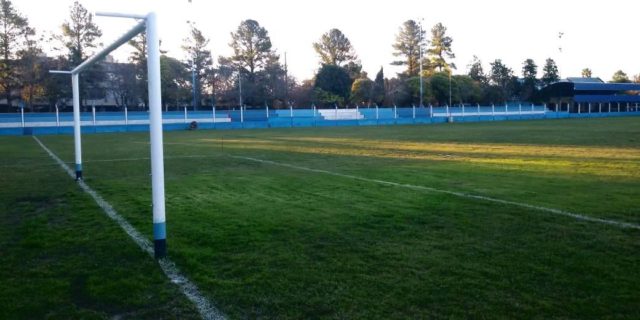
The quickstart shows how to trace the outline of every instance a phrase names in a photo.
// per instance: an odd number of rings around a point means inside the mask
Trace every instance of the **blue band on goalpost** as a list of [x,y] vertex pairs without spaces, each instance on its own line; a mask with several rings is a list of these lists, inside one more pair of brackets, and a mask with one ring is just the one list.
[[167,248],[166,245],[166,222],[160,223],[153,223],[154,249],[154,255],[157,259],[166,257]]
[[154,223],[153,226],[153,230],[154,240],[161,240],[166,239],[166,223],[164,222],[160,223]]
[[81,179],[82,179],[82,164],[75,164],[75,166],[76,180]]

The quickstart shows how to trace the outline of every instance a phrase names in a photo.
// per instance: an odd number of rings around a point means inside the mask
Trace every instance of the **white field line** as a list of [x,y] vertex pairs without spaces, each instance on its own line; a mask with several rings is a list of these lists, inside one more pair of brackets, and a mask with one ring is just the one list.
[[[135,161],[150,160],[150,158],[148,157],[141,157],[137,158],[124,158],[106,159],[84,160],[83,163],[100,162],[112,162],[131,161]],[[212,155],[186,155],[184,156],[165,156],[164,159],[180,159],[199,158],[203,158],[216,157]]]
[[[174,263],[168,258],[158,259],[159,265],[169,280],[179,286],[184,295],[195,305],[203,319],[225,319],[226,317],[201,294],[196,285],[189,280],[186,276],[182,275]],[[94,200],[103,210],[107,216],[118,223],[119,225],[140,248],[152,257],[154,256],[153,247],[151,243],[124,218],[118,214],[116,210],[95,191],[83,181],[79,179],[78,184],[82,190],[91,196]],[[35,140],[60,166],[71,178],[75,178],[75,172],[50,150],[35,136],[32,136]]]
[[244,156],[236,156],[230,155],[231,158],[242,159],[267,164],[306,171],[331,175],[345,178],[374,183],[423,191],[453,195],[459,197],[479,200],[509,205],[540,211],[573,218],[579,220],[598,223],[605,224],[621,228],[626,228],[640,230],[640,225],[632,223],[592,217],[581,214],[561,210],[512,201],[495,198],[439,189],[430,187],[407,184],[393,182],[376,179],[372,179],[346,174],[294,165]]

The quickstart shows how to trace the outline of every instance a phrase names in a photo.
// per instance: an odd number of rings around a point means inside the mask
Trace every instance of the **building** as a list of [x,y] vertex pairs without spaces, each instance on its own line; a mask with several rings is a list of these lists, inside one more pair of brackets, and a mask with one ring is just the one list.
[[549,85],[541,89],[540,94],[541,99],[547,102],[549,109],[554,110],[567,110],[570,112],[603,112],[608,111],[610,105],[612,111],[623,111],[631,107],[636,107],[640,102],[640,83],[606,83],[599,78],[571,78]]

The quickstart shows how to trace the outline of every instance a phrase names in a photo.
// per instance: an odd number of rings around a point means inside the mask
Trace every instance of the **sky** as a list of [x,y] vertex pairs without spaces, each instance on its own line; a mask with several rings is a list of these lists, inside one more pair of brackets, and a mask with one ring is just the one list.
[[[466,73],[474,55],[480,57],[486,73],[489,69],[489,62],[500,59],[520,76],[523,60],[533,58],[538,66],[538,76],[542,76],[542,67],[547,58],[552,57],[558,64],[561,77],[580,76],[582,68],[590,68],[595,76],[608,81],[616,70],[624,70],[630,77],[640,73],[640,46],[637,17],[640,2],[634,0],[584,1],[554,0],[488,0],[484,1],[456,0],[437,1],[419,0],[366,1],[346,0],[305,1],[301,0],[245,0],[241,1],[183,0],[80,0],[90,12],[144,13],[155,10],[160,20],[160,33],[163,48],[169,55],[179,58],[186,58],[180,47],[189,30],[187,21],[194,21],[199,29],[210,39],[210,48],[215,58],[230,55],[231,32],[235,31],[242,20],[254,19],[267,29],[274,48],[283,60],[286,51],[289,73],[299,80],[312,78],[319,67],[319,58],[311,45],[329,30],[337,27],[349,38],[366,72],[373,78],[380,68],[384,67],[385,77],[392,77],[403,68],[389,65],[394,59],[392,45],[402,23],[410,19],[422,22],[427,30],[440,21],[446,26],[448,35],[452,37],[457,69],[454,74]],[[73,0],[13,0],[14,6],[41,33],[59,33],[60,26],[68,17]],[[103,31],[102,44],[108,44],[132,27],[135,23],[129,19],[96,17],[95,21]],[[117,61],[126,61],[130,50],[124,46],[113,54]]]

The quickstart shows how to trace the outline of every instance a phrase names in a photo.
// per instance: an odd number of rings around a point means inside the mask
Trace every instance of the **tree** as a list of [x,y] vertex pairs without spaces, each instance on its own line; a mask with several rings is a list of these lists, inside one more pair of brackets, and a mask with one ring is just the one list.
[[185,65],[177,59],[164,55],[162,55],[160,59],[161,75],[161,84],[162,102],[164,106],[175,103],[176,107],[181,103],[179,102],[188,100],[189,95],[189,91],[187,87],[187,80],[189,76],[188,71]]
[[404,60],[400,60],[392,62],[393,65],[407,65],[407,70],[403,73],[407,76],[417,76],[419,72],[420,52],[421,47],[423,47],[425,43],[424,36],[425,32],[421,28],[414,20],[407,20],[401,27],[398,34],[396,36],[396,41],[393,45],[394,52],[393,55],[397,57],[404,57]]
[[236,32],[231,33],[232,41],[230,44],[233,50],[234,54],[231,59],[238,67],[247,70],[251,82],[255,77],[256,71],[263,68],[272,52],[272,46],[270,38],[266,29],[260,26],[257,21],[249,19],[249,20],[242,21]]
[[321,64],[324,64],[340,66],[344,63],[347,63],[351,61],[355,62],[357,56],[348,38],[338,29],[334,28],[321,36],[319,42],[313,43],[313,47],[320,57],[321,59]]
[[142,32],[127,42],[134,49],[131,53],[129,60],[136,67],[134,68],[136,81],[135,85],[137,89],[136,92],[145,107],[148,106],[148,90],[147,77],[148,73],[147,68],[147,49],[146,32]]
[[236,105],[239,103],[238,98],[239,94],[237,91],[237,76],[236,78],[237,69],[233,62],[230,58],[222,57],[218,57],[218,67],[214,70],[211,82],[212,84],[212,89],[215,99],[215,104],[226,106]]
[[351,89],[352,81],[348,73],[341,67],[330,65],[322,65],[315,78],[314,92],[319,102],[326,104],[338,103],[342,104],[348,99]]
[[25,47],[27,37],[35,33],[33,29],[29,27],[27,19],[20,15],[13,7],[11,1],[7,0],[0,0],[0,85],[0,89],[4,94],[6,99],[7,105],[11,106],[12,94],[13,89],[19,86],[19,82],[16,63],[18,51]]
[[58,37],[69,51],[69,58],[72,65],[77,66],[91,54],[90,49],[97,46],[96,40],[103,35],[98,26],[93,21],[93,15],[76,0],[70,9],[70,20],[66,21],[62,24],[62,34]]
[[372,102],[376,104],[381,105],[385,99],[385,91],[384,74],[382,66],[379,71],[376,75],[373,86],[372,94]]
[[512,94],[514,81],[516,80],[511,69],[504,65],[500,59],[496,59],[495,61],[491,63],[491,70],[490,79],[492,84],[501,90],[500,96],[504,99],[509,98]]
[[536,81],[537,73],[537,66],[534,61],[535,60],[529,59],[527,59],[523,62],[522,75],[525,81],[535,82]]
[[33,110],[33,102],[45,95],[44,79],[48,76],[45,66],[46,57],[42,56],[42,50],[39,44],[43,39],[34,39],[30,33],[24,34],[24,48],[18,51],[18,73],[20,77],[21,91],[21,98],[25,103],[27,108]]
[[438,23],[431,29],[432,37],[428,53],[431,59],[431,64],[441,72],[445,69],[456,69],[455,64],[451,63],[447,63],[446,58],[451,59],[455,58],[455,54],[453,53],[451,48],[453,39],[445,34],[447,29],[442,23]]
[[592,73],[591,69],[587,68],[583,68],[581,73],[583,78],[592,78]]
[[491,69],[490,80],[493,85],[496,85],[506,90],[513,75],[513,71],[505,65],[504,65],[500,59],[496,59],[494,62],[490,63]]
[[191,86],[195,93],[195,101],[193,101],[193,107],[195,111],[200,107],[202,100],[203,83],[206,83],[206,78],[211,68],[213,63],[210,51],[205,48],[209,45],[209,41],[195,25],[196,24],[190,23],[190,37],[184,39],[183,42],[182,48],[186,53],[190,60],[185,63],[190,66],[192,73]]
[[537,66],[533,59],[526,59],[523,63],[522,73],[524,80],[521,87],[520,98],[525,101],[530,101],[533,97],[537,90]]
[[372,102],[372,97],[374,82],[367,78],[359,78],[354,81],[351,90],[351,102],[356,104],[360,103],[364,103],[369,104]]
[[284,106],[287,102],[285,96],[288,88],[287,87],[289,79],[285,80],[286,72],[280,62],[278,56],[274,54],[269,56],[263,70],[258,73],[258,78],[257,85],[259,89],[259,95],[256,96],[256,100],[261,100],[266,102],[271,99],[272,105],[280,105]]
[[[97,47],[97,40],[103,35],[98,26],[93,21],[93,15],[76,0],[70,9],[70,20],[65,21],[61,26],[62,32],[57,37],[68,51],[68,60],[72,67],[77,66],[92,54],[91,49]],[[104,75],[100,70],[100,64],[95,64],[87,70],[83,71],[80,81],[80,94],[86,98],[90,94],[97,96],[100,89],[99,84],[104,79]]]
[[480,103],[482,98],[482,91],[481,84],[477,81],[466,75],[457,75],[452,77],[454,81],[457,85],[458,90],[457,94],[461,101],[467,103]]
[[[413,103],[412,94],[413,91],[409,84],[410,80],[402,79],[396,77],[385,81],[385,96],[384,105],[409,105]],[[419,87],[419,81],[418,77],[410,78],[411,79],[415,79],[417,80],[415,88],[418,89]]]
[[474,55],[473,60],[469,66],[468,65],[469,70],[468,74],[470,78],[482,84],[486,84],[488,81],[487,77],[483,70],[482,63],[478,58],[478,57]]
[[108,88],[118,107],[131,106],[137,104],[138,100],[137,97],[136,74],[135,65],[126,63],[111,63],[107,65],[107,82]]
[[621,70],[617,70],[612,77],[611,83],[629,83],[631,82],[629,78],[626,73]]
[[561,79],[560,78],[557,66],[554,60],[550,58],[548,58],[543,69],[543,75],[541,79],[541,82],[545,85],[549,85],[553,83],[557,82]]
[[460,100],[458,93],[459,92],[457,83],[453,76],[450,80],[450,74],[447,72],[438,72],[431,77],[429,82],[430,82],[431,91],[435,100],[440,105],[449,104],[449,100],[450,84],[451,86],[451,96],[452,104]]

